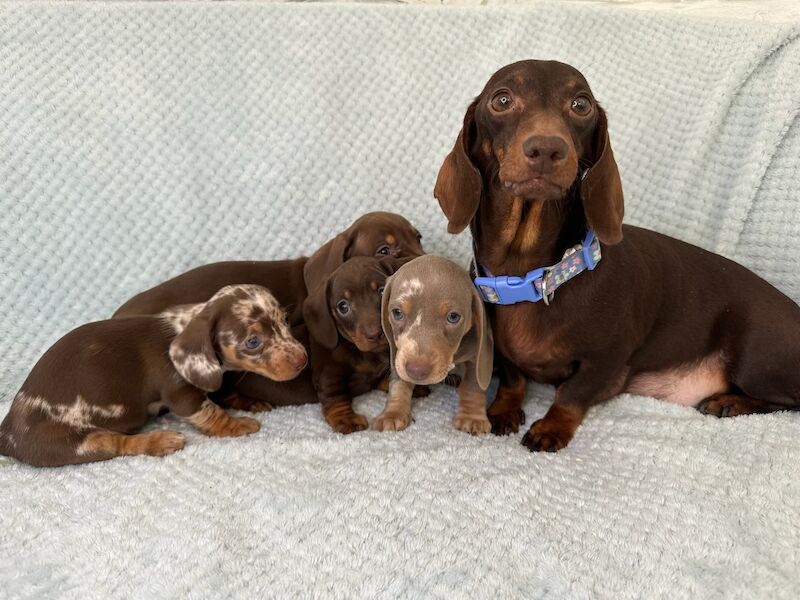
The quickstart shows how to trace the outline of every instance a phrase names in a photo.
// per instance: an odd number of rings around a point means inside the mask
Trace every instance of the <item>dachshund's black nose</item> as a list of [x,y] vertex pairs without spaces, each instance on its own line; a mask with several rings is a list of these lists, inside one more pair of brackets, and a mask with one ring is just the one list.
[[529,162],[533,168],[541,174],[550,174],[560,165],[558,164],[566,159],[568,151],[568,147],[566,142],[563,138],[555,136],[541,136],[538,135],[527,138],[523,143],[523,150]]

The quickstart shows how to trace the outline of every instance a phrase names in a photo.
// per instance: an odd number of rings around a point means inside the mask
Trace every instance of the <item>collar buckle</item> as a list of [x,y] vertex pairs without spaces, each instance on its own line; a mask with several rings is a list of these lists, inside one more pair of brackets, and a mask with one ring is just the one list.
[[523,302],[537,302],[542,299],[541,284],[537,287],[536,282],[544,276],[546,269],[541,268],[528,272],[524,277],[512,276],[486,277],[477,277],[474,281],[485,301],[494,304],[508,305]]
[[550,306],[557,288],[585,270],[593,270],[602,257],[600,243],[592,230],[588,230],[581,244],[567,250],[560,262],[550,266],[535,269],[522,276],[493,276],[475,260],[474,264],[478,277],[474,278],[474,282],[485,302],[493,304],[506,305],[524,302],[537,302],[542,300],[544,304]]

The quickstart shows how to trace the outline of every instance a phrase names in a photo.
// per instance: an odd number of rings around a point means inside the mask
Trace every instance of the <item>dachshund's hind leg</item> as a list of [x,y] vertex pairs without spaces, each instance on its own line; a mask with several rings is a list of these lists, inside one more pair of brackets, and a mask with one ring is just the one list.
[[698,404],[696,408],[700,413],[711,415],[722,418],[748,414],[762,414],[791,409],[787,406],[764,401],[742,394],[724,393],[715,395],[705,399]]
[[185,444],[184,434],[171,430],[129,435],[105,430],[96,430],[87,434],[76,450],[77,457],[81,459],[75,462],[86,462],[110,459],[117,456],[136,455],[163,456],[171,454],[183,448]]

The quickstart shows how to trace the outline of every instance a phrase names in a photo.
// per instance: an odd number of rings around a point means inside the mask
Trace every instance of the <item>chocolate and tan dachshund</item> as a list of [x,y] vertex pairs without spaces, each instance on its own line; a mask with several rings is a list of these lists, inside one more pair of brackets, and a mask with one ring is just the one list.
[[[389,364],[389,345],[383,331],[381,321],[381,300],[387,278],[409,259],[362,257],[354,257],[337,268],[323,284],[310,294],[304,305],[305,321],[309,331],[312,379],[325,419],[334,431],[345,434],[367,429],[367,419],[352,409],[353,398],[374,389],[388,390]],[[426,395],[428,391],[425,386],[417,386],[414,390],[415,395]]]
[[[249,283],[260,285],[270,289],[289,314],[289,322],[293,334],[308,348],[310,343],[303,319],[303,305],[310,292],[327,283],[331,274],[346,261],[353,257],[363,256],[386,257],[409,257],[423,255],[420,232],[401,215],[385,212],[370,212],[360,217],[348,228],[327,242],[310,257],[290,260],[262,261],[234,261],[214,263],[193,269],[133,297],[117,310],[114,317],[160,313],[174,306],[205,301],[219,288],[226,285]],[[239,373],[226,375],[224,388],[212,397],[224,407],[252,411],[268,410],[272,407],[317,402],[317,396],[313,387],[309,368],[300,376],[287,382],[277,383],[252,373]]]
[[274,297],[262,286],[246,285],[224,287],[206,303],[178,308],[159,316],[138,316],[88,323],[66,334],[41,357],[18,392],[0,428],[0,452],[35,466],[56,466],[105,460],[124,455],[167,455],[184,447],[184,435],[174,430],[134,434],[164,408],[185,419],[203,434],[215,436],[240,436],[256,432],[260,426],[255,419],[231,417],[205,395],[219,387],[225,370],[250,371],[273,380],[293,379],[307,364],[306,350],[290,334],[283,311]]
[[406,429],[411,420],[411,398],[415,385],[427,385],[441,382],[451,373],[459,375],[459,408],[453,422],[455,428],[470,433],[486,433],[491,430],[486,411],[486,391],[491,378],[493,363],[493,348],[491,332],[482,300],[466,271],[450,260],[436,256],[423,256],[413,260],[401,267],[387,282],[383,296],[382,309],[383,328],[390,345],[392,371],[389,386],[389,396],[385,409],[372,423],[372,428],[381,431]]
[[496,72],[468,108],[455,145],[441,167],[434,191],[453,234],[471,228],[481,291],[487,301],[495,304],[492,316],[496,347],[500,354],[501,387],[488,413],[496,433],[516,432],[524,417],[521,410],[527,377],[556,385],[556,398],[545,416],[533,424],[522,441],[531,450],[557,451],[569,443],[589,408],[622,392],[650,395],[720,417],[800,408],[800,309],[793,301],[747,269],[720,256],[650,230],[623,225],[623,189],[609,139],[606,116],[580,71],[562,63],[528,60],[509,65]]

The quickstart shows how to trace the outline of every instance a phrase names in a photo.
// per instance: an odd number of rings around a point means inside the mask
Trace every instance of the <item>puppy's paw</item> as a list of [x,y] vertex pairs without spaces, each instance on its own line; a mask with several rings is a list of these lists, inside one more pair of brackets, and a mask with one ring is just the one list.
[[488,418],[491,424],[491,432],[496,435],[506,435],[518,432],[520,427],[525,422],[525,415],[524,411],[519,409],[493,414],[489,411]]
[[376,431],[401,431],[408,427],[411,421],[411,415],[405,413],[386,411],[377,416],[372,423],[372,429]]
[[248,435],[256,432],[260,430],[260,422],[255,419],[247,417],[230,417],[207,435],[226,437],[236,437]]
[[567,430],[551,419],[544,418],[534,422],[529,430],[522,439],[521,443],[532,451],[536,451],[555,452],[562,449],[567,446],[574,434],[574,430]]
[[231,394],[217,402],[222,407],[250,412],[264,412],[273,410],[273,406],[267,402],[241,395],[233,391]]
[[186,441],[184,434],[176,431],[163,431],[159,432],[154,432],[149,436],[147,454],[154,456],[166,456],[184,448]]
[[341,416],[328,423],[335,432],[347,435],[356,432],[365,430],[368,426],[368,421],[364,416],[354,412]]
[[453,421],[453,426],[457,429],[464,432],[472,434],[483,434],[488,433],[491,429],[491,424],[487,417],[478,417],[458,414]]
[[430,387],[425,385],[415,385],[412,394],[412,398],[420,398],[429,396],[431,392]]

